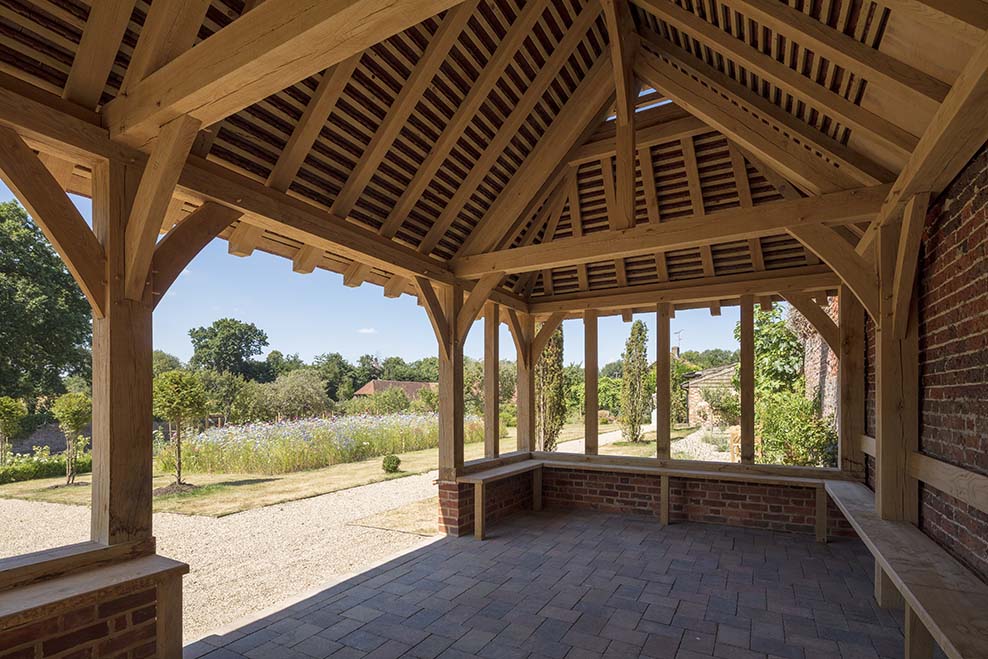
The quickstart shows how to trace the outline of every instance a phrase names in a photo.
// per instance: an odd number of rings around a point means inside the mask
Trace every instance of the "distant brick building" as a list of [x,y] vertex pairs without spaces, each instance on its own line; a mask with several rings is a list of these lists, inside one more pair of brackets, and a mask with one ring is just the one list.
[[426,382],[401,381],[385,380],[375,379],[367,383],[358,390],[354,392],[354,396],[368,396],[385,391],[393,389],[402,389],[410,401],[417,398],[421,390],[427,388],[438,392],[438,383]]
[[703,396],[703,390],[708,389],[724,389],[730,391],[735,391],[733,379],[737,363],[705,369],[697,372],[687,384],[688,422],[690,426],[698,426],[709,420],[707,416],[708,404]]

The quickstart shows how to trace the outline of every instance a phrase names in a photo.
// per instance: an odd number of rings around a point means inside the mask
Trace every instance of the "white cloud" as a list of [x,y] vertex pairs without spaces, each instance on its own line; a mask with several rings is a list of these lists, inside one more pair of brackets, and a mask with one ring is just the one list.
[[377,328],[361,328],[356,331],[360,334],[367,334],[369,335],[378,333],[376,329]]

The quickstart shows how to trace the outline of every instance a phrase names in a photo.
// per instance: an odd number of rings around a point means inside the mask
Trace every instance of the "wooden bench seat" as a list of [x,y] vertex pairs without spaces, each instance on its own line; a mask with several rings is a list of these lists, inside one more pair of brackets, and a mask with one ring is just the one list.
[[826,484],[827,491],[903,597],[906,610],[905,630],[906,658],[930,657],[932,653],[932,641],[936,640],[948,657],[970,659],[988,657],[988,586],[951,556],[918,528],[909,522],[882,520],[875,509],[874,493],[861,483],[843,481],[831,481]]
[[804,477],[750,472],[743,473],[715,470],[684,469],[644,465],[636,465],[568,460],[529,459],[459,476],[456,482],[474,484],[475,535],[479,540],[484,538],[485,485],[523,473],[533,472],[533,510],[542,510],[542,471],[543,467],[654,476],[659,477],[661,494],[660,521],[664,524],[669,524],[669,478],[712,480],[811,488],[816,492],[816,516],[815,529],[817,542],[825,542],[827,535],[827,495],[824,488],[825,480]]
[[805,477],[747,472],[743,473],[715,470],[686,469],[644,465],[614,464],[568,460],[548,460],[541,461],[545,467],[595,471],[641,475],[651,475],[660,477],[661,498],[660,521],[664,524],[669,524],[669,478],[729,481],[767,485],[777,485],[812,488],[816,493],[816,508],[815,531],[817,542],[827,542],[827,496],[824,487],[825,480]]
[[537,511],[542,509],[542,484],[541,479],[542,461],[529,459],[481,471],[463,475],[457,478],[458,483],[472,483],[474,487],[474,534],[476,538],[482,540],[485,536],[485,520],[486,510],[485,499],[486,485],[501,480],[521,474],[533,472],[533,510]]

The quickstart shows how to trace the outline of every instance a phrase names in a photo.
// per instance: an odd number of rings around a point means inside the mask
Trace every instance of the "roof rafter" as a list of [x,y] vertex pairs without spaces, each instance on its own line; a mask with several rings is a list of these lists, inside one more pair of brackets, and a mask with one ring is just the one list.
[[601,231],[576,238],[566,238],[534,245],[462,257],[451,261],[453,272],[460,277],[477,277],[489,272],[499,271],[509,274],[647,254],[778,234],[796,226],[849,224],[872,216],[880,206],[888,190],[888,185],[869,188],[831,193],[820,197],[809,197],[791,201],[779,201],[752,207],[720,211],[713,214],[657,224],[648,223],[624,230]]
[[579,14],[563,38],[515,105],[494,136],[474,163],[465,179],[458,187],[420,244],[419,250],[424,253],[430,253],[487,176],[506,148],[517,135],[518,131],[526,121],[547,90],[582,40],[600,12],[599,8],[588,4]]
[[210,0],[172,0],[162,3],[152,3],[126,71],[120,94],[128,94],[135,85],[193,46],[199,30],[210,4]]
[[440,67],[446,59],[480,0],[466,0],[461,4],[447,12],[437,31],[392,104],[388,113],[373,135],[370,143],[361,155],[331,207],[332,211],[343,216],[348,215],[391,147]]
[[988,122],[984,121],[988,106],[988,34],[986,34],[953,85],[947,97],[937,111],[907,163],[895,182],[879,214],[872,222],[858,244],[857,253],[862,254],[871,247],[881,226],[900,218],[906,203],[915,195],[922,192],[939,194],[988,140]]
[[75,57],[63,90],[63,98],[93,110],[98,106],[134,8],[137,0],[105,0],[93,4]]
[[460,253],[469,254],[485,251],[495,244],[504,231],[513,224],[552,174],[557,163],[564,162],[567,154],[585,134],[587,128],[607,106],[612,94],[612,86],[609,82],[610,70],[610,54],[604,54],[596,62],[536,145],[460,248]]
[[638,39],[626,0],[601,0],[608,33],[615,87],[616,127],[615,146],[616,150],[615,205],[608,217],[611,229],[621,229],[635,226],[635,182],[636,178],[635,121],[638,86],[634,71],[634,64],[639,45]]
[[407,216],[412,210],[460,138],[463,132],[505,70],[528,35],[530,30],[545,10],[545,0],[533,0],[527,3],[496,48],[488,63],[429,152],[382,225],[381,234],[389,238],[395,235]]
[[875,137],[894,149],[903,157],[908,157],[918,142],[918,138],[880,116],[865,109],[752,46],[715,25],[667,0],[632,0],[640,7],[665,21],[680,31],[684,31],[702,39],[707,46],[732,59],[752,72],[773,82],[798,98],[832,114],[850,127],[861,130]]
[[[643,48],[639,56],[639,74],[683,106],[734,141],[755,153],[802,188],[814,194],[892,181],[894,175],[780,108],[669,42],[652,46],[663,53],[661,57]],[[817,153],[825,154],[835,165],[821,158]],[[644,43],[652,45],[651,39],[643,39]]]
[[796,9],[775,0],[730,0],[729,4],[749,18],[781,35],[846,68],[861,75],[865,78],[902,91],[917,102],[938,103],[944,99],[949,89],[947,84],[878,50],[874,49]]
[[180,114],[189,114],[205,125],[211,125],[226,117],[455,5],[462,0],[420,0],[382,5],[378,0],[348,0],[344,2],[315,3],[304,0],[268,0],[177,57],[135,85],[127,96],[120,96],[104,108],[105,122],[113,136],[135,145],[143,144],[156,133],[157,128]]

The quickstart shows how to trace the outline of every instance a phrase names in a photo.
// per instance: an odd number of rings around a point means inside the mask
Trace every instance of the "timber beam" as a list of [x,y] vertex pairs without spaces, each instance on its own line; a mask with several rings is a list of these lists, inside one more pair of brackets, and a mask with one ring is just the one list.
[[529,303],[530,313],[541,315],[559,312],[577,313],[588,310],[604,311],[617,309],[622,310],[642,307],[654,309],[657,303],[667,303],[706,302],[733,299],[746,294],[758,297],[793,292],[835,291],[841,282],[839,278],[825,266],[798,267],[763,272],[670,282],[658,285],[636,286],[535,298]]
[[[475,283],[457,279],[445,264],[355,225],[313,204],[274,189],[222,166],[191,155],[181,171],[177,185],[190,199],[215,202],[234,209],[244,215],[239,226],[252,226],[288,236],[300,242],[322,248],[408,278],[424,276],[442,283],[460,285],[471,291]],[[80,163],[93,164],[106,160],[144,168],[149,156],[139,150],[111,140],[106,129],[99,126],[95,114],[85,112],[50,94],[29,90],[6,76],[0,75],[0,126],[12,129],[32,148]],[[490,299],[520,311],[527,311],[527,304],[519,297],[495,290]]]
[[105,123],[112,135],[135,145],[144,144],[156,134],[158,127],[183,114],[188,114],[205,125],[211,125],[255,103],[458,4],[459,0],[419,0],[409,3],[383,4],[376,0],[351,0],[329,3],[315,3],[302,0],[268,0],[175,58],[134,85],[126,96],[116,98],[104,107]]
[[988,34],[985,34],[929,124],[908,161],[893,185],[883,207],[858,244],[857,252],[862,255],[871,247],[882,226],[899,220],[907,203],[918,193],[939,194],[955,177],[988,140],[988,122],[983,120],[988,107]]
[[683,219],[671,223],[643,224],[627,229],[603,231],[576,238],[568,238],[455,259],[451,262],[455,276],[470,278],[497,271],[511,274],[654,253],[731,241],[744,240],[777,234],[793,227],[839,225],[868,221],[880,208],[889,186],[877,186],[794,200],[775,202],[756,207],[733,209],[708,216]]

